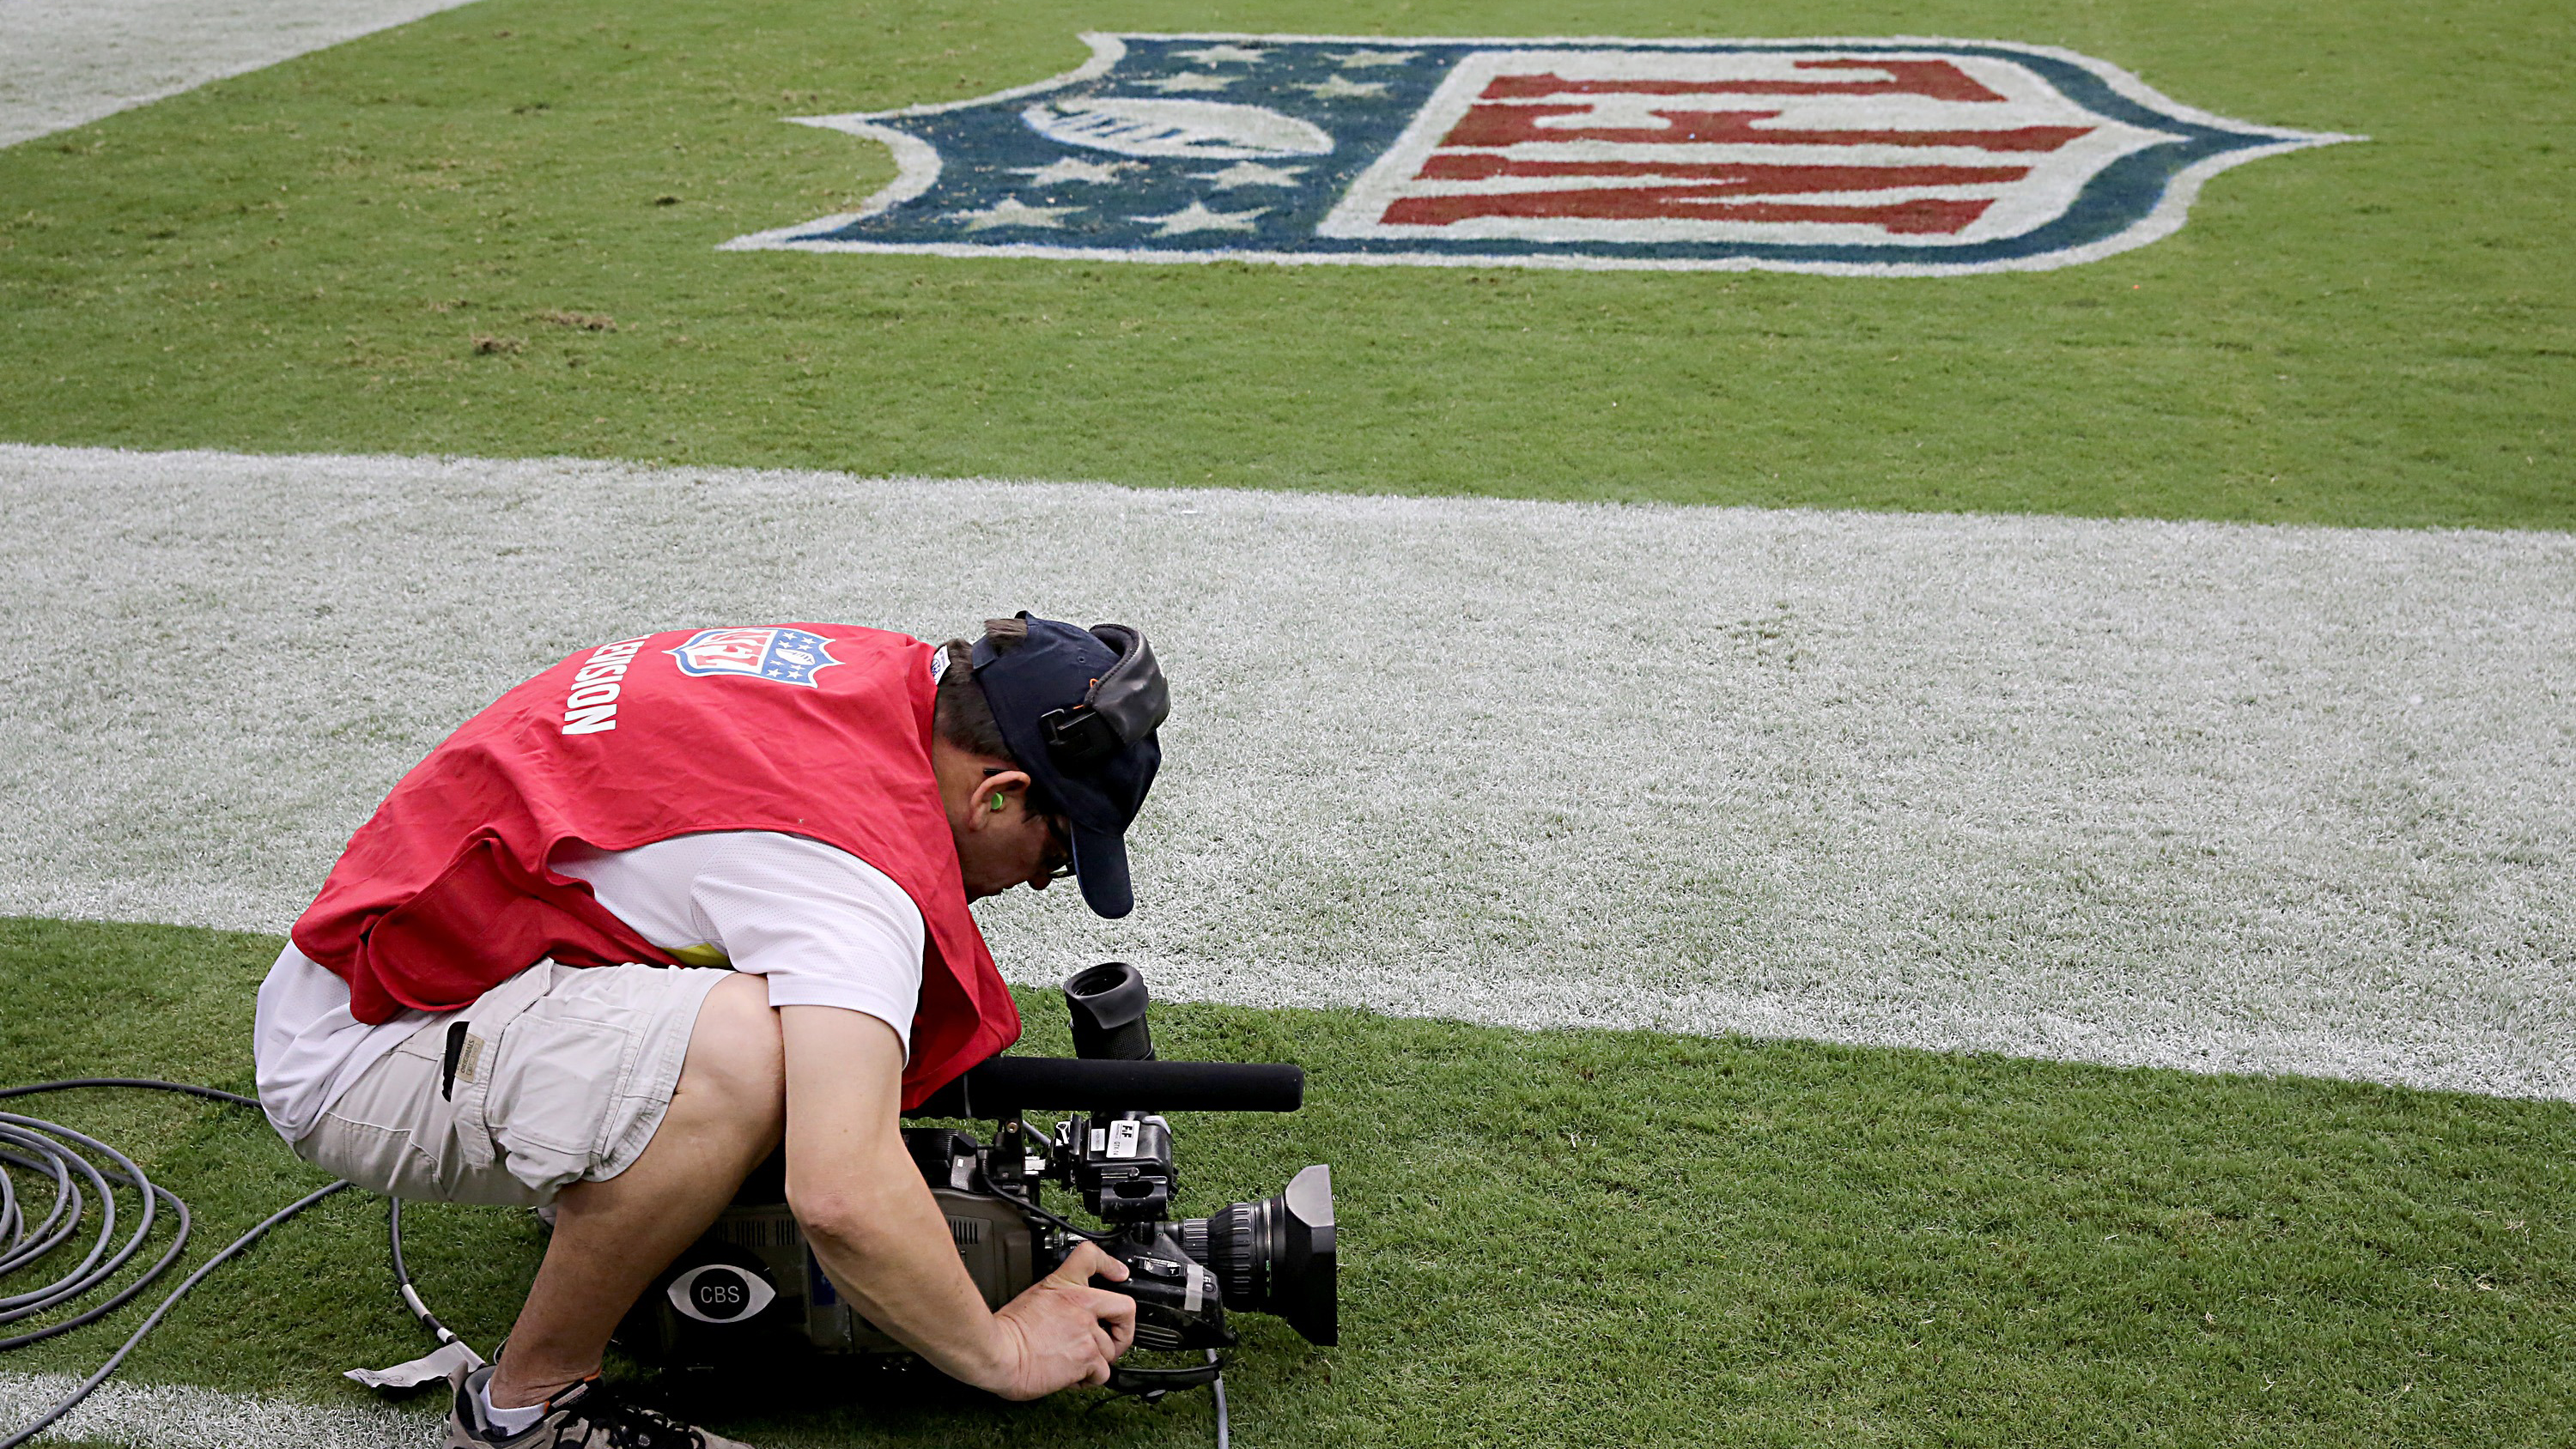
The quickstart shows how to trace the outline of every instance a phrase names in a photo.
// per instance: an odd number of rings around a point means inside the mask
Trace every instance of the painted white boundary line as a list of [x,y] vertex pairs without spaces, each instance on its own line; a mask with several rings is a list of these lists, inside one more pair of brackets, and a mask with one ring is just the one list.
[[5,445],[1,452],[0,911],[281,928],[384,788],[446,729],[514,680],[583,644],[674,625],[846,618],[942,636],[1012,607],[1145,627],[1175,679],[1166,772],[1136,836],[1137,915],[1099,923],[1066,896],[991,902],[984,914],[1006,968],[1032,982],[1109,955],[1142,963],[1165,995],[1264,1004],[1343,1004],[1517,1026],[1636,1025],[2218,1070],[2287,1071],[2576,1100],[2576,536],[1330,497],[473,460],[146,455]]
[[146,0],[0,0],[0,147],[88,123],[105,116],[451,8],[462,0]]
[[[35,1442],[93,1441],[140,1449],[275,1449],[284,1444],[303,1449],[429,1449],[444,1421],[445,1399],[436,1392],[400,1407],[363,1403],[341,1403],[324,1406],[188,1386],[129,1384],[113,1379]],[[80,1382],[69,1375],[0,1372],[0,1434],[24,1426]]]

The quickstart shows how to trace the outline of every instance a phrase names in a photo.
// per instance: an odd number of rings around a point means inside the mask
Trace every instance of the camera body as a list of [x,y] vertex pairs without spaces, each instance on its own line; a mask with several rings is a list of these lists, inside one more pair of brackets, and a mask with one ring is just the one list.
[[[1303,1072],[1293,1066],[1158,1062],[1152,1053],[1142,975],[1120,962],[1078,972],[1066,985],[1077,1059],[992,1059],[950,1085],[913,1115],[994,1120],[989,1142],[950,1126],[907,1126],[902,1138],[945,1218],[962,1262],[990,1308],[1000,1308],[1059,1266],[1081,1241],[1092,1240],[1130,1269],[1126,1282],[1098,1284],[1137,1301],[1136,1347],[1149,1350],[1223,1350],[1237,1343],[1228,1311],[1276,1314],[1315,1344],[1337,1343],[1337,1253],[1329,1167],[1308,1166],[1271,1199],[1235,1203],[1210,1217],[1175,1221],[1168,1214],[1178,1180],[1170,1126],[1159,1110],[1294,1110],[1302,1102]],[[786,1202],[783,1159],[776,1155],[752,1174],[706,1234],[667,1269],[621,1324],[619,1341],[642,1359],[672,1367],[712,1367],[822,1355],[892,1356],[909,1352],[842,1300],[822,1270]],[[1147,1392],[1212,1380],[1214,1367],[1192,1370],[1123,1370],[1119,1386]],[[1049,1183],[1074,1192],[1102,1229],[1086,1229],[1048,1209],[1041,1196]],[[1024,1114],[1038,1104],[1079,1108],[1041,1133]]]

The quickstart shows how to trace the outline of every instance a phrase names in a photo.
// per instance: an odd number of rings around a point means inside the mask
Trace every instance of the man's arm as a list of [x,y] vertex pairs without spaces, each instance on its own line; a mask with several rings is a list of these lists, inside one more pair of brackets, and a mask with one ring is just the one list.
[[1110,1365],[1132,1342],[1135,1304],[1125,1296],[1087,1286],[1094,1274],[1123,1281],[1127,1270],[1091,1243],[1081,1245],[1060,1269],[996,1313],[989,1311],[958,1256],[949,1228],[900,1137],[902,1042],[891,1026],[865,1013],[820,1005],[779,1008],[785,1058],[787,1191],[792,1208],[826,1274],[859,1313],[951,1376],[1011,1399],[1032,1399],[1078,1383],[1106,1383]]

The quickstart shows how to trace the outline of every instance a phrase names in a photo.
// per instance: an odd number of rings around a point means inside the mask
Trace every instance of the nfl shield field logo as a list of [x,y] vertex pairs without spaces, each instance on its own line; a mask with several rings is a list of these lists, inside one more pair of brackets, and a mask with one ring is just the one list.
[[975,100],[804,120],[889,144],[900,175],[860,211],[737,239],[729,247],[1142,260],[1787,270],[1911,276],[2055,268],[2142,245],[2177,229],[2198,186],[2215,172],[2257,157],[2353,138],[2247,125],[2178,105],[2119,68],[2069,51],[1999,42],[1924,40],[1729,41],[1362,39],[1268,36],[1091,35],[1092,61],[1056,79]]
[[819,688],[815,676],[821,669],[842,662],[830,657],[827,639],[807,631],[775,627],[717,628],[700,631],[670,651],[683,674],[696,677],[735,675]]

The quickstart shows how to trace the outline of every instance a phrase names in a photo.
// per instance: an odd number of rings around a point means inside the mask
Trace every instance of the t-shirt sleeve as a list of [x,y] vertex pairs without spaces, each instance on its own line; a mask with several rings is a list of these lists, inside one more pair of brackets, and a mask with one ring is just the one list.
[[821,1005],[860,1011],[884,1021],[904,1040],[908,1057],[910,1031],[922,984],[925,926],[918,908],[889,877],[844,850],[799,837],[762,831],[733,834],[706,862],[691,886],[692,903],[735,970],[766,977],[771,1006]]

